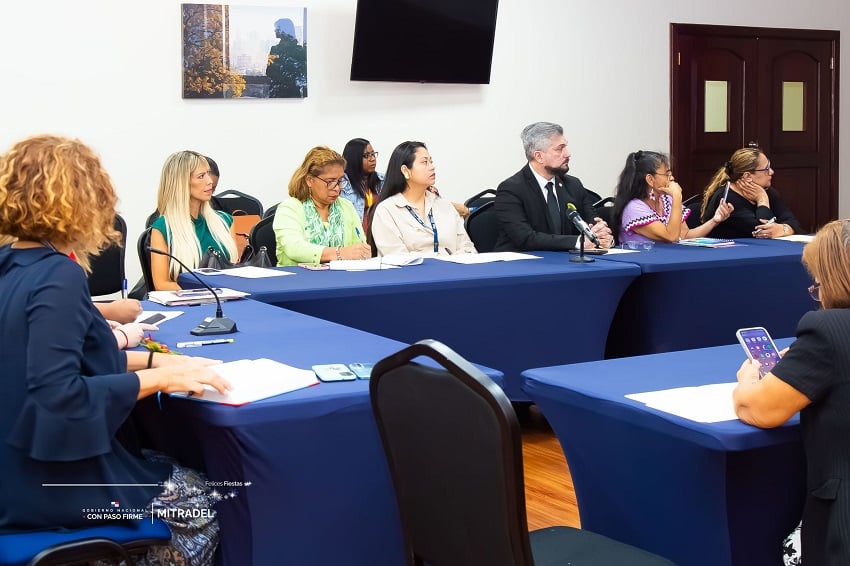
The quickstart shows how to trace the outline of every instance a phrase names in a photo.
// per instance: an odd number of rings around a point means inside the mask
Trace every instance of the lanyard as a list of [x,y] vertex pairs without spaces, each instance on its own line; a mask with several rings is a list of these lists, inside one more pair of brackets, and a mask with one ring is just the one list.
[[[433,251],[438,253],[439,249],[438,231],[433,219],[433,209],[428,210],[428,218],[430,222],[433,235]],[[406,208],[408,211],[416,220],[421,226],[427,229],[426,225],[411,206],[407,205]]]

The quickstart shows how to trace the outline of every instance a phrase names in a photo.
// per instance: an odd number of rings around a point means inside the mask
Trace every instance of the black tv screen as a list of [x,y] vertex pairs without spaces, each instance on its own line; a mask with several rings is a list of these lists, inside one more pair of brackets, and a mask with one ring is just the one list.
[[498,0],[358,0],[356,18],[351,73],[351,80],[373,81],[489,84],[494,41]]

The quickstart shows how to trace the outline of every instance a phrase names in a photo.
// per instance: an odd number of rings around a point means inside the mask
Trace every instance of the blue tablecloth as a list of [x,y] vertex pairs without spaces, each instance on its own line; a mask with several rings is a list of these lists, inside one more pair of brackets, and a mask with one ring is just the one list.
[[763,326],[774,336],[790,336],[795,334],[797,322],[806,311],[817,309],[817,304],[808,296],[807,287],[813,282],[801,264],[802,243],[777,240],[743,239],[736,246],[721,248],[702,248],[673,244],[656,244],[652,250],[619,255],[602,256],[603,262],[632,263],[640,266],[641,274],[624,293],[612,323],[607,343],[606,358],[630,356],[720,345],[734,341],[735,331],[743,327]]
[[[210,285],[248,291],[254,299],[409,343],[428,338],[436,339],[448,345],[464,357],[500,370],[505,374],[504,390],[512,400],[527,400],[521,389],[521,370],[532,367],[602,359],[611,320],[624,289],[640,274],[636,265],[599,261],[588,264],[570,263],[568,253],[536,252],[540,259],[472,265],[461,265],[427,258],[422,265],[389,270],[357,272],[329,271],[310,271],[297,267],[284,268],[296,275],[259,279],[248,279],[225,275],[205,276]],[[198,282],[185,274],[178,279],[182,287],[198,287]]]
[[[580,511],[582,527],[639,546],[687,566],[756,566],[781,564],[781,541],[800,520],[804,495],[805,466],[797,416],[778,429],[762,430],[736,420],[711,424],[699,423],[653,409],[623,396],[627,394],[712,383],[732,382],[745,354],[739,345],[735,345],[537,369],[524,372],[524,389],[548,419],[560,441],[569,466]],[[787,339],[776,341],[780,348],[791,342]]]
[[[144,399],[134,415],[141,431],[149,436],[153,446],[177,457],[182,463],[205,470],[210,481],[251,482],[251,486],[218,487],[225,494],[232,489],[237,496],[217,504],[222,533],[222,553],[225,565],[400,565],[404,563],[402,537],[391,481],[369,402],[367,380],[322,384],[237,407],[162,396],[160,409],[155,398]],[[224,303],[224,314],[237,322],[239,332],[230,335],[236,342],[177,351],[224,360],[267,357],[304,369],[319,363],[374,362],[405,347],[402,343],[254,301],[246,300]],[[205,317],[214,315],[214,305],[180,308],[185,314],[163,324],[154,337],[172,347],[179,341],[196,340],[187,332]],[[499,372],[482,368],[493,379],[501,381]],[[162,310],[157,304],[145,303],[145,309]]]

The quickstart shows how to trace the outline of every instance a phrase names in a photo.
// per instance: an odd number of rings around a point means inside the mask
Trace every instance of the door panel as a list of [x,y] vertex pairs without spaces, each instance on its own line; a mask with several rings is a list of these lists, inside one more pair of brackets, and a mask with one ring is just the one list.
[[[837,122],[838,32],[811,30],[795,30],[671,24],[671,154],[674,170],[686,197],[702,192],[710,179],[736,149],[757,145],[767,154],[775,170],[774,184],[807,231],[812,231],[837,216],[838,201],[836,156],[838,151]],[[724,95],[729,99],[725,109],[720,101]],[[709,103],[707,120],[706,99]]]

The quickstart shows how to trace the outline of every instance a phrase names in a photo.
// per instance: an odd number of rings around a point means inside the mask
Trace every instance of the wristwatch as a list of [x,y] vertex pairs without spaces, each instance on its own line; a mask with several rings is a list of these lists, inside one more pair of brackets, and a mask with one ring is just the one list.
[[788,225],[787,224],[783,224],[783,234],[787,234],[786,235],[790,232],[790,229]]

